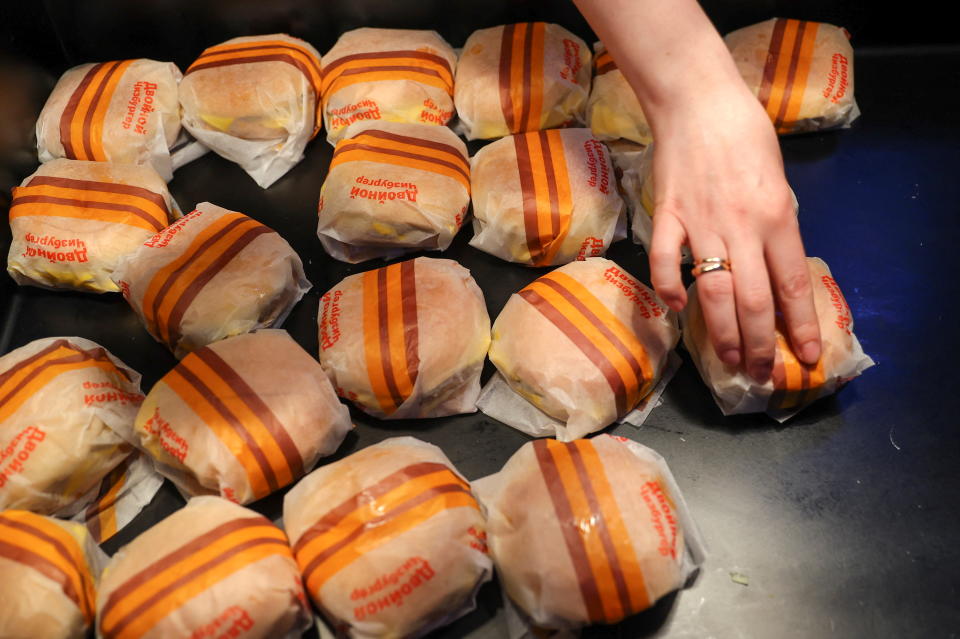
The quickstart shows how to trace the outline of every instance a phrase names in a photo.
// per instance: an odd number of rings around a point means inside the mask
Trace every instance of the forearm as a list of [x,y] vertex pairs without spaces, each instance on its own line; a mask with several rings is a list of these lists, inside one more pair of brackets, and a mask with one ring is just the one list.
[[639,97],[656,134],[657,123],[669,118],[671,111],[699,100],[717,100],[721,95],[742,98],[748,92],[722,39],[695,0],[573,0],[617,62],[621,71]]

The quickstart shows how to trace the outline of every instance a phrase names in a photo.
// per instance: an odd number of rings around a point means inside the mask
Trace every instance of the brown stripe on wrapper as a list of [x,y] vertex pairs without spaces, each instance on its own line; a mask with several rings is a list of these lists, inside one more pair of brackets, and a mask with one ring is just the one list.
[[272,493],[280,488],[277,478],[264,452],[255,438],[249,431],[243,423],[229,408],[206,384],[201,378],[181,362],[172,370],[181,376],[201,394],[209,403],[234,429],[241,437],[250,450]]
[[548,193],[550,204],[551,238],[557,240],[561,230],[559,194],[557,179],[554,167],[550,140],[546,131],[539,131],[538,136],[540,140],[541,151],[543,158],[543,165],[547,181]]
[[581,595],[589,618],[593,620],[604,620],[604,609],[600,598],[598,586],[594,578],[587,554],[587,550],[579,533],[573,511],[554,460],[547,446],[547,440],[541,439],[533,442],[533,448],[563,536],[568,553],[576,574]]
[[399,390],[392,364],[389,341],[389,327],[387,280],[387,268],[382,268],[377,271],[378,293],[378,316],[379,342],[385,381],[386,385],[395,405],[399,407],[405,399]]
[[317,63],[313,54],[307,50],[299,48],[293,45],[275,44],[262,44],[254,42],[249,44],[253,46],[243,46],[239,44],[235,46],[219,49],[216,48],[205,50],[186,72],[185,75],[190,73],[195,70],[194,66],[202,63],[203,58],[209,56],[215,56],[234,53],[263,50],[286,49],[301,54],[310,59],[310,66],[318,76],[323,76],[320,67]]
[[110,80],[124,61],[120,60],[108,63],[112,65],[104,75],[90,103],[84,118],[82,128],[82,137],[87,160],[99,160],[93,151],[91,135],[91,128],[94,115],[98,108],[99,103]]
[[28,204],[32,203],[41,204],[61,205],[124,212],[134,215],[146,221],[158,232],[166,227],[145,211],[131,204],[124,204],[72,199],[41,195],[16,196],[11,203],[11,207],[17,204]]
[[[428,162],[447,167],[459,173],[469,180],[469,176],[461,166],[453,162],[449,162],[441,159],[415,153],[395,149],[391,149],[359,143],[349,142],[338,146],[332,157],[335,158],[341,154],[356,150],[370,151],[389,155],[393,155]],[[364,135],[369,132],[364,131],[359,134]]]
[[591,360],[607,381],[615,397],[617,415],[624,415],[627,411],[627,388],[615,367],[591,341],[579,331],[573,323],[537,292],[529,289],[523,289],[518,294],[535,308],[562,332]]
[[295,444],[284,426],[265,402],[234,369],[213,350],[209,348],[202,348],[195,352],[196,356],[219,375],[235,392],[237,396],[257,417],[270,433],[280,449],[295,481],[297,477],[302,476],[304,471],[302,458]]
[[350,544],[370,529],[374,529],[431,499],[441,494],[458,492],[467,494],[471,494],[468,488],[461,484],[446,484],[431,488],[411,498],[394,508],[375,518],[360,524],[345,537],[322,551],[303,569],[304,578],[309,579],[311,574],[321,565],[340,550]]
[[[332,62],[322,70],[325,76],[335,70],[336,68],[352,61],[361,59],[368,60],[398,58],[406,58],[421,59],[434,62],[445,67],[452,72],[449,62],[441,56],[424,51],[406,50],[391,51],[360,53],[348,55],[337,59]],[[416,67],[418,71],[423,70],[419,67]],[[379,69],[384,67],[375,67]]]
[[642,387],[647,380],[645,380],[642,366],[630,350],[620,339],[590,308],[563,286],[550,278],[541,278],[537,282],[553,289],[582,314],[616,349],[624,358],[636,374],[638,382],[638,387]]
[[780,105],[774,123],[775,128],[779,131],[783,125],[795,80],[801,52],[803,44],[804,35],[809,23],[806,21],[798,21],[798,27],[792,50],[786,83]]
[[67,103],[61,115],[59,126],[60,137],[61,143],[64,148],[64,154],[66,158],[73,159],[77,159],[77,155],[72,143],[71,132],[73,119],[80,102],[92,81],[95,76],[106,63],[98,63],[91,67],[76,88]]
[[80,190],[96,191],[129,195],[145,199],[155,204],[165,212],[169,218],[170,213],[166,201],[162,195],[145,188],[124,184],[102,182],[50,176],[34,176],[27,182],[26,186],[52,186]]
[[249,527],[264,525],[272,525],[265,517],[256,516],[231,520],[208,531],[154,562],[127,580],[111,593],[104,604],[99,616],[104,619],[122,599],[160,572],[167,566],[175,563],[203,550],[214,542],[238,530]]
[[275,232],[261,224],[247,231],[226,248],[216,260],[205,269],[189,284],[175,303],[166,322],[166,326],[168,337],[167,343],[173,349],[181,337],[180,324],[186,311],[203,288],[243,249],[261,235]]
[[0,556],[29,567],[39,572],[59,585],[66,596],[72,600],[78,607],[82,609],[80,597],[67,575],[57,566],[43,557],[29,550],[9,543],[0,538]]
[[532,79],[531,75],[532,71],[534,24],[526,24],[526,32],[524,37],[523,50],[522,96],[521,111],[519,130],[529,130],[528,121],[530,116],[531,102],[531,85]]
[[449,469],[446,465],[434,462],[421,462],[404,467],[387,476],[371,486],[365,487],[356,494],[347,499],[331,510],[320,519],[301,536],[293,547],[295,553],[299,553],[313,539],[333,528],[363,503],[368,503],[386,494],[392,490],[412,479],[425,475]]
[[533,171],[531,155],[526,135],[517,133],[513,138],[517,158],[519,181],[520,180],[525,232],[528,249],[532,259],[542,254],[544,250],[540,242],[536,190],[532,175]]
[[[390,140],[399,142],[433,149],[450,154],[464,163],[469,167],[469,160],[457,149],[451,145],[444,143],[426,139],[402,135],[377,129],[364,129],[359,135]],[[465,173],[465,177],[469,177]]]
[[784,35],[788,20],[782,18],[778,18],[775,23],[768,51],[765,65],[763,71],[761,87],[758,94],[758,98],[765,108],[768,104],[779,59]]
[[574,442],[563,443],[570,455],[588,503],[591,512],[595,519],[595,527],[601,540],[617,591],[621,607],[625,615],[633,612],[625,578],[619,558],[602,510],[583,458],[579,449]]
[[96,500],[84,511],[84,517],[87,528],[94,540],[99,544],[107,540],[103,536],[100,513],[115,507],[119,492],[108,499],[109,493],[116,482],[121,480],[136,458],[137,453],[128,456],[103,479]]

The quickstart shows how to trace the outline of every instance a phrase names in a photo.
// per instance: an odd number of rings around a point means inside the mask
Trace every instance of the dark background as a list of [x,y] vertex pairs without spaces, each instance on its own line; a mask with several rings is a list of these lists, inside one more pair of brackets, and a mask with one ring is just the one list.
[[[844,26],[854,35],[856,97],[864,115],[850,129],[782,139],[787,175],[800,201],[800,223],[808,253],[826,259],[852,307],[859,339],[878,364],[834,397],[824,399],[782,426],[763,416],[722,417],[685,353],[683,365],[643,429],[620,425],[610,430],[653,447],[666,457],[712,551],[696,584],[621,626],[588,630],[589,637],[956,637],[960,632],[960,436],[957,248],[960,244],[960,47],[943,3],[898,4],[895,12],[870,2],[710,2],[703,3],[721,33],[774,16],[819,20]],[[516,20],[539,19],[560,23],[592,42],[593,36],[570,2],[422,0],[418,2],[287,0],[128,2],[0,2],[0,211],[7,209],[10,187],[37,168],[33,123],[61,71],[78,63],[140,56],[173,61],[184,69],[205,47],[238,35],[287,31],[325,51],[342,31],[361,26],[435,28],[456,47],[475,29]],[[248,214],[278,230],[300,255],[314,287],[284,326],[311,354],[317,350],[316,326],[318,297],[346,275],[381,264],[344,265],[327,258],[314,234],[317,197],[332,151],[321,136],[307,147],[306,159],[268,190],[261,190],[237,167],[212,153],[178,171],[169,187],[185,210],[204,199]],[[148,336],[121,297],[47,292],[0,277],[0,354],[40,337],[77,334],[99,342],[143,374],[147,390],[176,360]],[[337,456],[393,435],[412,434],[439,445],[470,480],[497,470],[527,437],[479,414],[436,420],[380,422],[353,410],[356,426]],[[492,319],[513,292],[540,275],[538,271],[508,264],[466,246],[471,233],[465,228],[445,255],[469,267],[482,288]],[[444,638],[505,636],[498,588],[494,584],[482,590],[477,611],[438,634]],[[105,548],[111,552],[182,503],[167,483],[155,501]],[[615,245],[607,256],[649,283],[646,257],[629,240]],[[281,514],[282,492],[253,505],[274,520]],[[0,253],[6,254],[10,227],[0,223]],[[731,572],[744,576],[748,586],[733,582]]]

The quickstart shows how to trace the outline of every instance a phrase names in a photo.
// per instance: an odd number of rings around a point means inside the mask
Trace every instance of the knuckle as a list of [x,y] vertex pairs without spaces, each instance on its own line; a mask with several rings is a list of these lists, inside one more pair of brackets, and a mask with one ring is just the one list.
[[805,269],[791,274],[781,280],[778,284],[778,289],[780,298],[786,301],[795,301],[811,295],[811,286],[808,272]]
[[790,328],[791,335],[794,341],[801,343],[819,337],[819,324],[815,321],[807,321],[805,322],[791,323]]
[[733,289],[731,279],[723,274],[717,273],[698,281],[698,287],[701,296],[706,303],[715,304],[728,301],[733,296]]
[[738,296],[738,304],[743,312],[749,315],[760,315],[772,312],[773,308],[772,298],[769,291],[757,290],[747,290]]
[[653,247],[649,254],[649,258],[652,265],[659,268],[672,267],[679,267],[679,257],[676,252],[668,248],[658,247]]

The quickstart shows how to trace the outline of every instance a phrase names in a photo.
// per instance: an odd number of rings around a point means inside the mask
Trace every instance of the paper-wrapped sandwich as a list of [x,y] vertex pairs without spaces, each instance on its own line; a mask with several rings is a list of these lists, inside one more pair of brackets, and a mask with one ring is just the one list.
[[782,316],[777,316],[775,363],[772,378],[760,385],[740,367],[731,367],[720,361],[711,342],[694,284],[688,292],[689,302],[682,315],[684,344],[724,415],[764,412],[781,422],[791,417],[816,400],[834,393],[875,363],[864,353],[853,331],[853,316],[840,288],[826,264],[820,258],[807,258],[822,342],[822,354],[816,365],[807,365],[798,360],[793,351]]
[[[611,261],[601,258],[591,258],[559,267],[510,297],[494,324],[489,357],[511,389],[555,421],[553,428],[560,439],[576,439],[605,427],[630,413],[654,388],[680,335],[675,317],[649,289]],[[481,402],[481,410],[513,426],[529,431],[528,425],[509,421]]]
[[173,63],[142,59],[134,59],[81,65],[66,71],[59,80],[41,112],[36,125],[36,135],[40,162],[46,162],[58,158],[130,164],[150,164],[166,180],[171,180],[173,168],[169,150],[174,144],[180,132],[180,108],[178,100],[178,83],[182,75]]
[[56,337],[37,340],[0,357],[0,509],[15,508],[62,516],[73,515],[95,499],[102,479],[134,450],[117,433],[131,427],[143,398],[139,388],[140,375],[94,342],[79,337]]
[[537,267],[564,264],[574,260],[604,255],[610,244],[626,236],[625,205],[618,192],[609,150],[585,128],[530,132],[507,137],[483,147],[472,159],[472,183],[475,233],[470,245],[509,261]]
[[14,188],[9,216],[12,234],[7,271],[20,284],[94,292],[114,292],[119,290],[111,277],[121,257],[137,250],[143,242],[169,225],[179,212],[162,178],[149,166],[57,159],[43,164],[18,187]]
[[319,131],[321,122],[320,109],[321,66],[319,53],[308,43],[285,34],[238,37],[206,49],[187,70],[180,85],[180,102],[183,108],[183,125],[202,143],[222,156],[238,164],[263,188],[268,187],[302,159],[305,146]]
[[626,439],[602,435],[566,443],[545,439],[527,443],[511,457],[499,473],[473,483],[488,516],[488,543],[507,597],[525,614],[527,622],[544,628],[572,630],[588,624],[612,624],[652,606],[659,598],[680,587],[705,556],[699,537],[666,463],[656,452]]
[[244,505],[298,480],[315,465],[318,459],[334,452],[352,426],[347,408],[341,404],[320,365],[283,330],[268,329],[224,339],[190,353],[178,365],[154,385],[141,407],[132,436],[156,460],[159,471],[173,481],[184,495],[217,494]]
[[82,639],[87,637],[94,621],[96,580],[106,559],[82,525],[39,515],[23,510],[0,511],[0,633],[0,637],[7,639]]
[[398,29],[360,28],[342,34],[333,47],[322,58],[323,80],[323,115],[329,143],[335,144],[343,135],[347,127],[355,122],[368,121],[400,122],[444,125],[453,117],[454,73],[457,58],[452,47],[435,31]]
[[349,399],[366,412],[377,417],[391,419],[435,417],[475,411],[475,403],[480,390],[479,379],[490,340],[490,323],[482,293],[469,272],[454,261],[422,257],[347,277],[321,298],[319,325],[320,362],[333,381],[338,394]]
[[853,51],[847,30],[829,24],[791,19],[775,18],[731,32],[725,37],[725,41],[744,80],[763,105],[780,135],[849,126],[861,113],[854,99]]
[[649,144],[653,141],[650,127],[636,94],[603,44],[598,42],[594,45],[595,51],[594,65],[595,73],[589,98],[586,107],[586,122],[595,135],[602,140],[625,139],[640,144]]
[[205,496],[191,499],[186,506],[147,530],[113,556],[103,573],[97,597],[97,636],[106,639],[158,639],[170,637],[243,637],[247,639],[298,639],[312,622],[297,566],[283,531],[257,513],[218,497]]
[[548,23],[536,22],[504,25],[475,31],[466,41],[457,68],[455,88],[455,104],[463,131],[469,139],[492,139],[512,134],[564,126],[583,119],[583,109],[588,97],[591,74],[591,54],[585,42],[559,25]]
[[339,636],[368,639],[421,636],[433,628],[448,623],[473,608],[475,591],[491,576],[492,565],[487,553],[484,519],[467,481],[459,474],[439,448],[408,436],[386,440],[313,472],[285,496],[283,521],[309,593],[319,608],[335,626]]
[[135,252],[123,258],[114,274],[114,278],[128,302],[141,318],[150,334],[180,357],[195,349],[226,337],[281,324],[292,308],[310,288],[300,258],[279,234],[247,216],[205,202],[197,205],[196,210],[152,237]]
[[318,235],[327,252],[337,259],[354,263],[378,257],[389,258],[409,251],[426,249],[445,250],[461,226],[470,201],[470,168],[466,146],[448,127],[417,124],[382,122],[352,124],[337,144],[320,196]]

